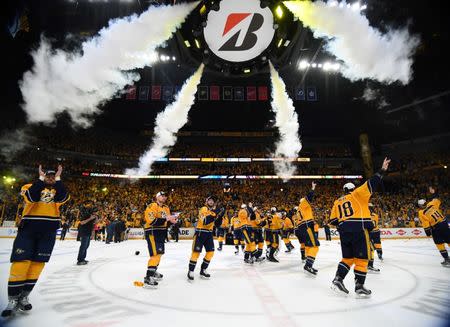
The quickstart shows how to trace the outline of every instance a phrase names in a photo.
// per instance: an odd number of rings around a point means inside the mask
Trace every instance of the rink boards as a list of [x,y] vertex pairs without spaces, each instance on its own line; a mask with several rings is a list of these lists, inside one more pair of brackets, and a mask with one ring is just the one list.
[[[427,236],[422,228],[382,228],[381,231],[381,238],[386,239],[401,239],[420,238],[424,238]],[[17,233],[17,227],[0,227],[0,238],[14,238]],[[143,228],[131,228],[128,235],[128,239],[143,239],[144,233]],[[194,228],[180,228],[179,235],[180,239],[192,239],[194,234],[195,230]],[[75,239],[77,235],[77,229],[71,229],[67,232],[66,239]],[[339,234],[336,229],[331,229],[331,235],[332,239],[339,239]],[[323,228],[319,228],[319,239],[325,239],[325,233]],[[58,230],[56,235],[60,234],[61,230]],[[290,238],[294,237],[292,234]]]

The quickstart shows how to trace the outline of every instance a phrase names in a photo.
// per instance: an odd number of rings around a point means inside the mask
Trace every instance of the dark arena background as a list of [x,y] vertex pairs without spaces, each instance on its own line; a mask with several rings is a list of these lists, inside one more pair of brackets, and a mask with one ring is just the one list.
[[213,325],[300,326],[379,326],[386,325],[428,327],[450,326],[450,231],[449,227],[450,201],[450,85],[448,52],[449,34],[443,1],[353,1],[205,0],[201,1],[125,0],[8,0],[2,2],[1,28],[3,97],[0,124],[0,304],[3,310],[0,326],[66,326],[70,327],[162,325],[175,326]]

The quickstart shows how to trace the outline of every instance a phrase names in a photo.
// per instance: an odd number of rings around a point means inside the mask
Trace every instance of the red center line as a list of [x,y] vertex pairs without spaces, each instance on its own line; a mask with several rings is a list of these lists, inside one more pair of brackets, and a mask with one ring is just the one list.
[[258,271],[254,268],[249,267],[245,267],[243,272],[245,272],[264,308],[264,312],[274,324],[274,326],[285,327],[293,327],[298,326],[286,310],[272,290],[266,283],[262,278]]

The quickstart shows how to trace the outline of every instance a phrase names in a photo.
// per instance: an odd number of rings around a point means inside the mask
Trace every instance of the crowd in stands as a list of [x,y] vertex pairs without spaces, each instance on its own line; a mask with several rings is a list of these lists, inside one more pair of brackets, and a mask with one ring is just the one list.
[[[284,183],[280,181],[260,180],[252,180],[232,181],[230,192],[224,192],[224,181],[204,181],[144,180],[136,182],[115,179],[72,177],[64,179],[72,197],[63,210],[63,219],[69,222],[72,227],[77,227],[77,208],[86,200],[94,200],[102,220],[105,224],[118,219],[126,223],[126,227],[142,227],[143,212],[158,191],[163,190],[169,193],[168,203],[173,212],[180,212],[183,227],[191,227],[197,219],[198,209],[202,206],[207,195],[212,194],[219,195],[230,216],[234,215],[242,203],[252,202],[257,206],[266,210],[274,206],[279,210],[289,211],[297,205],[301,197],[307,194],[311,180],[300,180]],[[417,200],[425,196],[426,187],[431,184],[438,185],[444,205],[444,213],[450,213],[446,207],[449,197],[448,173],[438,177],[434,169],[421,173],[387,177],[385,183],[385,191],[373,197],[373,201],[381,218],[382,227],[414,227],[419,226],[417,215]],[[321,226],[328,217],[334,200],[342,194],[343,180],[319,180],[314,202],[315,216]],[[21,210],[21,201],[18,196],[19,182],[13,189],[9,189],[2,198],[5,207],[4,218],[14,220]]]
[[[20,186],[34,179],[37,165],[56,166],[56,158],[64,165],[64,179],[73,199],[63,208],[63,218],[74,228],[77,223],[77,208],[88,199],[95,201],[104,224],[118,219],[126,223],[126,227],[141,227],[145,208],[159,190],[169,191],[169,206],[173,212],[180,212],[183,228],[194,225],[198,211],[208,194],[218,194],[232,217],[243,202],[252,202],[265,209],[275,206],[280,210],[290,211],[308,191],[311,180],[292,180],[288,183],[266,180],[249,180],[233,181],[230,192],[224,193],[222,181],[144,180],[132,183],[127,180],[85,177],[81,174],[86,171],[105,173],[123,173],[126,168],[134,167],[135,162],[118,158],[107,161],[88,154],[111,156],[138,156],[147,147],[149,139],[137,136],[132,139],[125,140],[115,135],[105,134],[103,138],[94,140],[94,135],[85,132],[66,137],[64,142],[57,136],[38,135],[33,141],[39,145],[24,149],[14,158],[10,158],[2,168],[16,175],[18,180],[0,190],[0,218],[10,220],[20,218],[21,200],[19,196]],[[448,170],[444,168],[449,159],[448,154],[415,154],[396,157],[391,164],[390,175],[386,178],[384,191],[373,198],[384,227],[401,227],[418,226],[416,201],[425,196],[426,187],[431,184],[438,186],[445,211],[448,203],[450,186]],[[153,167],[152,175],[275,175],[272,162],[231,164],[217,163],[185,163],[156,163]],[[270,147],[257,143],[227,144],[192,144],[179,142],[171,152],[170,156],[183,157],[263,157],[270,153]],[[341,195],[344,180],[319,180],[314,207],[320,226],[328,218],[334,200]],[[338,166],[315,166],[307,162],[296,163],[298,175],[332,175],[351,174],[359,175],[364,173],[341,160]],[[316,151],[317,158],[352,155],[346,147],[324,147]],[[61,150],[81,152],[85,155],[75,154],[61,155],[47,149],[57,146]]]
[[[36,149],[67,151],[82,154],[108,156],[123,160],[136,160],[151,144],[151,136],[128,132],[122,132],[99,129],[78,130],[74,131],[69,128],[55,132],[51,129],[40,128],[21,136],[22,141]],[[180,136],[179,141],[171,148],[168,157],[241,157],[245,158],[252,157],[260,158],[273,156],[277,137],[247,139],[243,137],[231,138],[217,137],[213,139],[209,138],[209,142],[205,142],[206,137],[190,137]],[[330,157],[342,158],[355,157],[349,146],[345,144],[321,143],[306,142],[304,145],[300,156],[321,158]]]

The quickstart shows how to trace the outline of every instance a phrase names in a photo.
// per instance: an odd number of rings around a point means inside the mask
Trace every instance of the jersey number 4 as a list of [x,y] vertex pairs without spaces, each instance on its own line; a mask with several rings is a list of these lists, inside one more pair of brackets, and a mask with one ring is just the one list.
[[347,201],[342,204],[338,205],[340,219],[353,216],[354,212],[351,202]]

